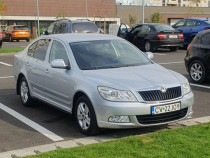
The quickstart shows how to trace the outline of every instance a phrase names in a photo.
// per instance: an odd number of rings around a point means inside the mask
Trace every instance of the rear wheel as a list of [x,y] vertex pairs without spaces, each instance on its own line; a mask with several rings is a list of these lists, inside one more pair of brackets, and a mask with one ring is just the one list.
[[75,111],[75,116],[77,124],[81,131],[83,133],[87,135],[94,135],[98,133],[99,131],[99,129],[97,123],[95,112],[91,103],[87,97],[83,96],[79,98],[76,104]]
[[29,38],[25,40],[28,42],[31,40]]
[[27,82],[25,78],[26,77],[22,77],[19,83],[19,92],[21,101],[24,106],[31,106],[33,102],[33,100],[30,94],[29,87]]
[[203,64],[200,60],[195,60],[191,62],[189,66],[189,70],[190,78],[191,78],[193,82],[197,83],[201,83],[205,81],[207,78],[207,76],[205,68]]
[[2,43],[4,42],[0,41],[0,48],[2,48]]
[[144,51],[150,52],[154,51],[154,49],[150,41],[146,41],[145,44],[144,49],[146,50]]
[[177,47],[174,47],[170,48],[171,52],[177,51],[178,48]]
[[19,39],[15,40],[18,42],[19,42]]

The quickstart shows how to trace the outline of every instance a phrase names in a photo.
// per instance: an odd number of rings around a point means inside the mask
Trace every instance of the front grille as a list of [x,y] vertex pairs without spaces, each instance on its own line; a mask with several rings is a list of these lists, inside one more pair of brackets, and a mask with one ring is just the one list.
[[149,114],[151,115],[137,115],[136,117],[139,123],[142,124],[155,124],[167,122],[178,120],[185,117],[187,113],[188,109],[189,108],[185,108],[183,109],[182,109],[178,111],[170,112],[162,114],[153,115]]
[[166,92],[164,93],[159,90],[143,91],[139,91],[138,93],[140,94],[144,101],[157,101],[168,100],[180,97],[181,95],[181,88],[180,86],[178,87],[168,88]]

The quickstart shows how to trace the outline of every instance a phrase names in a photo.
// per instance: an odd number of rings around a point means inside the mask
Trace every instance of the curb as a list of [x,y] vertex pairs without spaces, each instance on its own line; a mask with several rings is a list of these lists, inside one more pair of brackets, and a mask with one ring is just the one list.
[[[34,155],[46,152],[63,148],[71,148],[80,146],[85,145],[94,144],[108,141],[116,139],[118,139],[114,136],[91,136],[93,137],[89,137],[74,139],[66,141],[57,142],[49,144],[41,145],[27,148],[9,151],[0,153],[0,157],[3,158],[15,158],[20,156],[21,157],[30,155]],[[170,129],[180,128],[180,127],[196,125],[201,123],[205,123],[210,122],[210,116],[206,116],[208,117],[203,117],[192,119],[185,120],[176,122],[177,123],[172,123],[168,124],[167,128]]]
[[17,54],[15,53],[17,52],[13,52],[11,53],[0,53],[0,56],[9,56]]

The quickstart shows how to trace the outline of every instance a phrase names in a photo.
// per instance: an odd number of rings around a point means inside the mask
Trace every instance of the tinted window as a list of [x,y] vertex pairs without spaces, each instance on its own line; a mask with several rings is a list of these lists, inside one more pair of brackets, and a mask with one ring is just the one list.
[[96,33],[98,30],[97,26],[93,23],[91,22],[83,22],[79,23],[73,23],[72,27],[72,31],[76,33]]
[[153,25],[154,29],[158,32],[165,31],[171,31],[176,30],[170,26],[162,24],[158,25]]
[[210,43],[210,33],[209,33],[207,34],[206,34],[202,36],[202,41],[201,39],[202,43],[202,44],[207,45],[209,45]]
[[66,23],[62,23],[60,26],[60,33],[67,33],[68,29],[67,28],[67,24]]
[[28,56],[30,56],[40,60],[44,60],[46,55],[47,51],[50,41],[49,39],[44,39],[40,40],[31,45],[28,50]]
[[146,25],[143,25],[141,28],[140,34],[141,33],[146,33],[150,32],[150,27]]
[[50,53],[49,62],[51,63],[53,60],[58,59],[63,59],[66,65],[69,65],[69,62],[67,53],[64,46],[63,45],[63,44],[57,41],[53,41],[53,42]]
[[61,28],[61,24],[57,23],[56,23],[53,30],[53,34],[58,34],[62,31],[60,30]]
[[25,26],[14,26],[13,29],[16,30],[27,30],[29,29]]
[[196,21],[192,20],[187,20],[185,25],[187,26],[185,27],[191,27],[196,25]]
[[174,25],[175,28],[184,27],[185,21],[187,20],[181,20]]
[[138,26],[136,27],[132,30],[131,31],[132,34],[136,34],[140,31],[142,26]]
[[138,65],[147,64],[152,62],[146,58],[139,49],[136,48],[128,42],[121,40],[102,40],[100,41],[91,41],[85,42],[71,43],[70,46],[72,50],[77,63],[80,68],[81,69],[85,70],[86,69],[100,69],[109,68],[124,67]]

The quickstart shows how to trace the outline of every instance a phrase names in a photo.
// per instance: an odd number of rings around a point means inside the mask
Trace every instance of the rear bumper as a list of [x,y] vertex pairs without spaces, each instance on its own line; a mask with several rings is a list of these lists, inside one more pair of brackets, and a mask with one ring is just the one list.
[[184,40],[182,39],[177,39],[171,40],[173,39],[168,39],[166,40],[153,40],[152,43],[154,48],[165,48],[178,47],[182,47],[183,45]]

